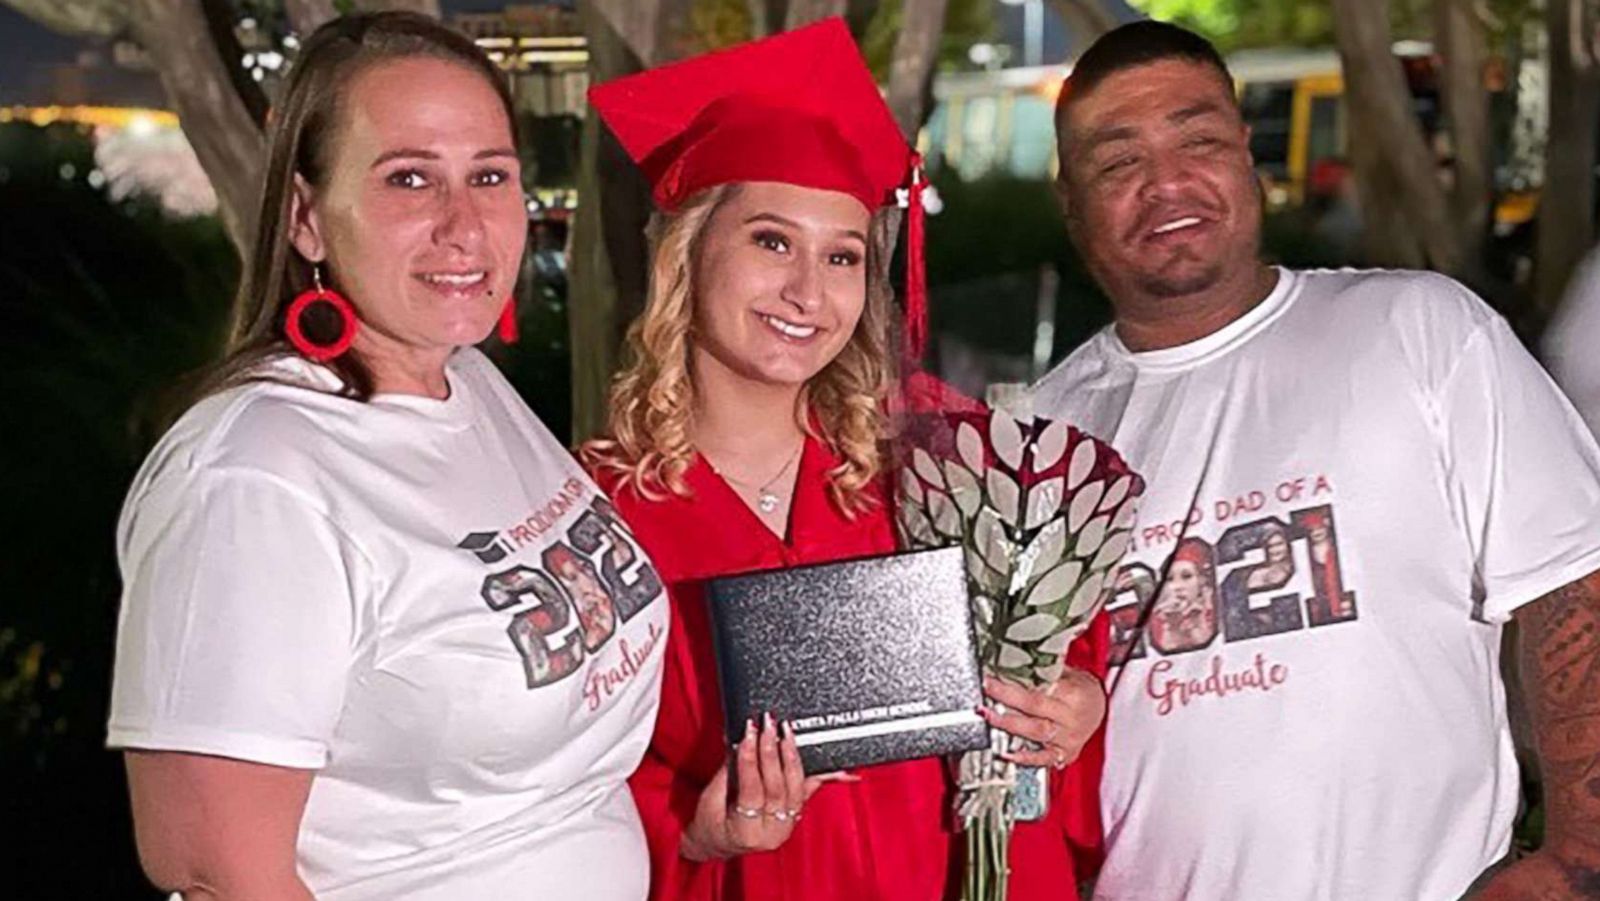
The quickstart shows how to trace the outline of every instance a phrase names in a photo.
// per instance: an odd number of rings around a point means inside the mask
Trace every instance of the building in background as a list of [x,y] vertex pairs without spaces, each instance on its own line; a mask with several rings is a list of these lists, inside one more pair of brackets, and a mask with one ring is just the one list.
[[513,94],[519,111],[540,117],[564,115],[581,116],[586,102],[588,51],[579,16],[571,2],[513,2],[496,12],[460,13],[447,17],[451,25],[469,36],[511,75]]

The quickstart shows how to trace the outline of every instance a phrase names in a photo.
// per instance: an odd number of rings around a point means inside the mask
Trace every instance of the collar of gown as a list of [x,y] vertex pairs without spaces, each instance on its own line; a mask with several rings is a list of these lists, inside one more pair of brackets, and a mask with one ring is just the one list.
[[[799,461],[786,539],[775,535],[698,452],[685,475],[692,496],[685,498],[670,497],[649,506],[663,508],[651,512],[667,516],[670,539],[678,551],[658,563],[669,581],[691,580],[748,571],[839,559],[894,550],[881,507],[864,509],[852,518],[846,515],[829,495],[827,473],[841,461],[822,441],[808,434]],[[875,485],[867,490],[882,503]]]

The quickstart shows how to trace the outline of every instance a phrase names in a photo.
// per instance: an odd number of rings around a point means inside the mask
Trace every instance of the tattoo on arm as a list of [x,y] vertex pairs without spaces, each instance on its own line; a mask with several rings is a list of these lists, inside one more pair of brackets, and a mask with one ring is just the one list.
[[1521,676],[1540,758],[1547,819],[1545,846],[1563,866],[1570,885],[1600,893],[1600,571],[1530,603],[1519,616]]

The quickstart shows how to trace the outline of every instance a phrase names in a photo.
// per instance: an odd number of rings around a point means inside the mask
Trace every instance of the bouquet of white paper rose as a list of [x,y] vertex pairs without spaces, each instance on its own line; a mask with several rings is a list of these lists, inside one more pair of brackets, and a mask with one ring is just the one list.
[[[903,425],[901,470],[897,488],[897,521],[909,548],[931,548],[960,543],[965,549],[980,660],[985,672],[1033,687],[1051,684],[1061,676],[1066,648],[1084,630],[1103,604],[1114,570],[1128,548],[1136,503],[1144,484],[1111,447],[1065,423],[1039,419],[1021,423],[1002,411],[929,413],[908,418]],[[965,753],[959,761],[957,811],[967,835],[967,861],[963,897],[969,901],[1005,901],[1008,842],[1022,796],[1043,803],[1045,778],[1040,770],[1019,767],[1001,757],[1015,739],[995,729],[990,750]]]

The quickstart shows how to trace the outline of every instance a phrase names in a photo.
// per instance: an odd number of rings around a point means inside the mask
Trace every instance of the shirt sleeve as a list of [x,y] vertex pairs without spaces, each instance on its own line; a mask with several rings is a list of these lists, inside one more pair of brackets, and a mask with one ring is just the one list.
[[119,551],[125,585],[119,620],[108,743],[110,747],[202,753],[288,767],[315,769],[325,765],[355,647],[357,591],[365,560],[311,500],[275,477],[255,472],[205,472],[170,485],[159,479],[129,507]]
[[1475,564],[1475,588],[1484,619],[1503,623],[1516,608],[1600,569],[1600,449],[1571,405],[1498,316],[1491,316],[1469,337],[1454,368],[1440,387],[1438,417],[1445,436],[1445,462],[1453,504],[1464,524]]
[[1571,279],[1565,298],[1544,336],[1544,358],[1554,378],[1575,406],[1593,434],[1600,437],[1600,354],[1595,351],[1600,342],[1600,251],[1592,251]]

